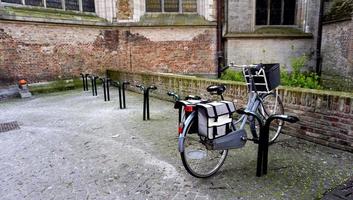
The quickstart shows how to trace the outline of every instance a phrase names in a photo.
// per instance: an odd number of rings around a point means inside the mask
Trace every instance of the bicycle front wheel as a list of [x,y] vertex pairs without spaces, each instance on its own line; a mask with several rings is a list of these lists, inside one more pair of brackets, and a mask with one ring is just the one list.
[[184,151],[180,153],[183,164],[188,173],[195,177],[200,178],[206,178],[211,176],[215,174],[220,168],[223,164],[228,154],[228,150],[210,150],[206,148],[205,141],[206,138],[198,135],[197,130],[193,130],[193,124],[197,121],[193,118],[190,123],[185,125],[186,131],[183,144],[184,146]]
[[[262,97],[262,104],[260,104],[258,110],[259,114],[265,118],[266,119],[271,115],[276,114],[280,114],[280,115],[284,114],[284,108],[281,100],[279,96],[275,93],[268,93]],[[275,120],[271,123],[270,127],[269,138],[269,144],[273,144],[280,134],[284,123],[282,120]]]

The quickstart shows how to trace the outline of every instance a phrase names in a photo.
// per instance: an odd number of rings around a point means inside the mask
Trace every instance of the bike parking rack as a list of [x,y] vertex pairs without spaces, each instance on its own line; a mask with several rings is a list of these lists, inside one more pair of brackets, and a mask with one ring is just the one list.
[[83,91],[88,91],[87,76],[90,74],[86,74],[80,73],[81,77],[82,77],[83,87]]
[[147,116],[147,120],[151,119],[150,118],[149,100],[149,94],[150,90],[156,90],[157,88],[157,87],[153,85],[148,87],[147,88],[142,85],[136,85],[136,87],[140,88],[141,91],[143,91],[144,98],[143,107],[143,120],[146,120],[146,114]]
[[126,104],[125,93],[126,85],[127,85],[131,84],[127,81],[123,81],[122,85],[119,81],[111,81],[114,86],[118,87],[119,97],[119,103],[120,109],[126,109]]
[[122,85],[123,100],[123,108],[126,109],[126,102],[125,93],[126,85],[129,85],[131,83],[127,81],[124,81]]
[[294,123],[300,120],[296,116],[282,115],[272,115],[267,118],[267,120],[263,121],[261,119],[256,113],[244,110],[238,110],[236,111],[240,114],[246,114],[254,117],[258,120],[260,127],[260,131],[258,143],[257,167],[256,174],[257,178],[267,174],[268,162],[268,156],[269,138],[269,134],[271,122],[276,119],[285,121],[290,123]]
[[104,96],[104,101],[110,101],[110,95],[109,88],[111,80],[110,78],[104,77],[99,79],[101,80],[102,83]]
[[[98,78],[98,76],[86,74],[88,78],[90,78],[91,81],[92,93],[93,96],[97,96],[97,90],[96,81]],[[87,90],[88,92],[88,86],[87,77],[86,79],[86,84]]]

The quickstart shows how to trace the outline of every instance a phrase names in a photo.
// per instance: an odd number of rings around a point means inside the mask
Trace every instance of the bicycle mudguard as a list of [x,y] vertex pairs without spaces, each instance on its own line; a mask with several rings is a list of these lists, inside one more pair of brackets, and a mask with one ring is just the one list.
[[184,127],[182,132],[179,136],[178,141],[178,149],[180,153],[183,152],[184,152],[184,138],[186,134],[186,130],[187,131],[189,126],[190,126],[191,121],[195,118],[195,113],[197,112],[193,111],[187,118],[184,123]]
[[213,151],[214,150],[223,150],[240,148],[244,146],[247,140],[247,134],[245,129],[241,129],[234,131],[218,138],[212,140]]

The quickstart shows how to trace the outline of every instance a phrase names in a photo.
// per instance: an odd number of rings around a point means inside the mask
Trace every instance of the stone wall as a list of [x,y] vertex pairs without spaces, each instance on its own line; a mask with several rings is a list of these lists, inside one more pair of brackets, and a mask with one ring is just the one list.
[[280,63],[282,67],[291,70],[291,59],[304,55],[313,55],[313,46],[312,39],[308,38],[297,39],[293,38],[293,39],[282,38],[278,37],[279,38],[229,38],[226,43],[227,52],[227,56],[228,62],[232,62],[240,64],[257,63]]
[[[307,54],[310,59],[307,70],[313,70],[315,66],[315,55],[316,41],[320,0],[309,1],[305,0],[296,0],[295,15],[294,25],[288,26],[272,26],[256,25],[256,0],[229,0],[226,6],[227,12],[227,21],[225,39],[226,37],[226,49],[228,63],[235,60],[235,63],[243,64],[265,62],[278,62],[286,66],[290,69],[290,59]],[[265,28],[268,30],[262,32],[258,30]]]
[[347,20],[345,21],[339,21],[331,23],[324,24],[323,28],[322,47],[322,53],[323,59],[322,68],[322,72],[324,76],[324,82],[326,86],[335,89],[342,89],[350,91],[353,91],[353,39],[352,35],[353,29],[353,20]]
[[36,82],[70,78],[78,76],[80,72],[97,73],[104,73],[106,69],[122,69],[132,71],[187,73],[216,73],[216,67],[215,51],[216,45],[216,31],[214,26],[172,27],[117,27],[85,26],[18,22],[14,21],[0,21],[0,83],[12,83],[21,78],[25,78],[30,82]]
[[[286,124],[284,132],[291,135],[302,138],[324,145],[353,152],[353,93],[347,93],[331,92],[298,88],[279,87],[279,90],[281,98],[284,104],[286,114],[292,114],[300,117],[300,122],[293,124]],[[228,87],[224,98],[234,101],[238,108],[246,106],[247,90],[244,84],[235,82],[206,79],[202,79],[193,77],[170,75],[140,73],[118,72],[108,71],[109,76],[116,80],[128,80],[132,83],[139,83],[147,85],[156,85],[158,89],[151,94],[156,97],[170,100],[171,98],[166,95],[167,91],[174,91],[183,96],[190,94],[195,94],[203,96],[207,96],[206,87],[212,84],[224,84]],[[128,87],[132,90],[139,91],[134,87]]]

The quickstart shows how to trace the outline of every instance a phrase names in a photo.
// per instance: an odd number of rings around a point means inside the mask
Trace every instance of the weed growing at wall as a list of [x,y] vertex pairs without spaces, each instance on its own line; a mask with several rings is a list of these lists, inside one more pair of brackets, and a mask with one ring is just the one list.
[[293,70],[292,72],[282,71],[281,74],[281,84],[284,85],[288,86],[305,88],[314,89],[320,89],[322,88],[319,82],[319,77],[316,73],[310,72],[302,72],[302,70],[305,66],[308,61],[308,56],[304,55],[303,56],[294,58],[291,59],[291,65]]
[[230,70],[229,69],[227,70],[222,74],[221,79],[224,80],[229,80],[233,81],[244,82],[245,80],[243,76],[243,75],[242,71],[238,71]]
[[[291,59],[291,65],[293,70],[292,72],[288,72],[283,70],[281,72],[281,85],[286,86],[297,87],[313,89],[322,89],[322,85],[321,87],[319,80],[319,76],[315,73],[311,72],[302,72],[302,70],[305,66],[308,61],[308,57],[304,54],[303,56]],[[245,81],[243,75],[242,71],[227,70],[222,74],[221,79],[224,80],[230,80],[234,81],[243,82]]]
[[332,6],[328,13],[324,16],[324,21],[330,21],[346,19],[350,19],[352,15],[353,9],[353,0],[334,0],[332,4]]

